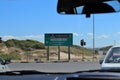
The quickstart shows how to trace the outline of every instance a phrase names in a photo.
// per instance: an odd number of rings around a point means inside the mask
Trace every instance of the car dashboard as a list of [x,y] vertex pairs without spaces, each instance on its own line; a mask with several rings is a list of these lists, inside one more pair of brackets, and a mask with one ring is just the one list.
[[71,73],[47,73],[35,71],[16,71],[8,72],[0,73],[0,80],[120,80],[120,74],[118,70],[116,73],[116,71],[100,70],[91,70],[89,71],[82,71]]

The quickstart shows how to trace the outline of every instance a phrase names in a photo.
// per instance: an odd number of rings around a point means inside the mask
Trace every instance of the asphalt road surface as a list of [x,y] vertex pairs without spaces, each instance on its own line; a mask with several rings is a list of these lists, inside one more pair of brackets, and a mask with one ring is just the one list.
[[62,63],[12,63],[8,64],[8,67],[11,68],[9,69],[14,71],[17,70],[35,70],[43,72],[73,72],[87,70],[93,70],[100,69],[100,64],[97,62],[66,62]]

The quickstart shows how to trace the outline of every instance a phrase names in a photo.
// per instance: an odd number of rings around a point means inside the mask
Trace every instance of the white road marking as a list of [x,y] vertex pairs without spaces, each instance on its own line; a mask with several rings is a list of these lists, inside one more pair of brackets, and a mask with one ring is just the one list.
[[53,80],[58,80],[58,77],[57,77]]

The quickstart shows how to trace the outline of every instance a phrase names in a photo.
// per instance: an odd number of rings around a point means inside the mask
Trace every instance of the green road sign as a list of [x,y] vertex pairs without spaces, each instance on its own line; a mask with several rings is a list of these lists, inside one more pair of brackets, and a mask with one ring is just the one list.
[[45,34],[45,46],[72,46],[73,44],[73,34],[71,33],[68,34],[68,33],[64,34]]

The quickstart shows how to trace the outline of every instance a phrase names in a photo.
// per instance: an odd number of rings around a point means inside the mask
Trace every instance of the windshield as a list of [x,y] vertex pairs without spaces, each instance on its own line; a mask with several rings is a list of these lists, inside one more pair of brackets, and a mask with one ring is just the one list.
[[106,63],[120,63],[120,47],[114,47],[116,48],[112,48],[109,53],[107,58],[106,59]]
[[[99,64],[99,60],[104,56],[103,52],[109,51],[108,50],[111,46],[116,45],[120,43],[120,14],[119,12],[115,13],[99,14],[91,14],[91,18],[86,18],[84,14],[80,15],[62,15],[58,14],[57,10],[57,6],[58,0],[0,0],[0,56],[3,60],[3,62],[0,59],[0,63],[4,63],[5,64],[0,65],[0,69],[3,70],[3,69],[7,71],[6,66],[9,68],[9,71],[24,70],[35,70],[43,72],[72,72],[88,70],[101,69],[101,64]],[[109,56],[107,60],[106,59],[106,63],[118,63],[120,55],[120,48],[116,46],[116,48],[111,49],[110,54],[115,56],[111,57]],[[120,7],[115,7],[117,12]]]

